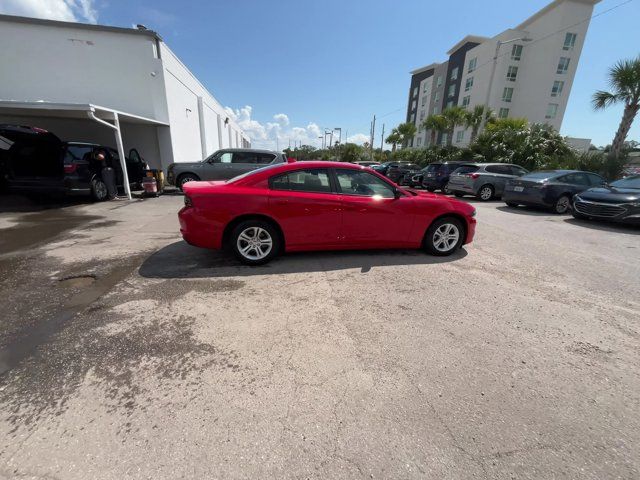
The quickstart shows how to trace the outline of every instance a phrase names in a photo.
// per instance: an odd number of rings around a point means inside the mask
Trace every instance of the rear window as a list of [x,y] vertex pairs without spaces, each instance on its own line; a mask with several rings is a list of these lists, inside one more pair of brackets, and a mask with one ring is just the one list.
[[91,146],[69,145],[66,150],[64,158],[64,164],[68,165],[81,162],[89,162],[91,159],[91,155],[93,151],[93,147]]
[[536,172],[530,173],[521,177],[524,180],[540,180],[550,178],[556,175],[556,172],[548,171],[539,171],[541,172]]
[[433,173],[437,172],[441,169],[443,165],[441,164],[429,164],[425,169],[425,171],[429,173]]
[[460,167],[456,169],[453,173],[458,174],[467,174],[476,172],[479,168],[478,166],[470,165],[466,165]]

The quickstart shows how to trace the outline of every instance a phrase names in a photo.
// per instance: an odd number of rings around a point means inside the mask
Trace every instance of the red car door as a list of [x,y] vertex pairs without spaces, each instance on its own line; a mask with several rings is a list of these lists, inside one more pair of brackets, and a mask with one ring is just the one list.
[[328,169],[298,169],[270,179],[270,191],[269,204],[271,213],[283,229],[287,251],[300,250],[328,249],[337,248],[341,245],[340,238],[340,231],[342,219],[341,204],[341,195],[337,194],[332,188]]
[[415,217],[412,212],[412,197],[402,195],[397,199],[393,186],[371,173],[362,170],[346,169],[335,169],[336,177],[339,191],[342,195],[342,236],[345,246],[369,248],[384,247],[401,247],[407,245]]

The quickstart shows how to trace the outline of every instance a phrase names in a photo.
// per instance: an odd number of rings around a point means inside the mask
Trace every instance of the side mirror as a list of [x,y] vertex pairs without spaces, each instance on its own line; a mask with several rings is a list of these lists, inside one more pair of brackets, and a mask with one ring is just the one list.
[[394,189],[394,198],[397,199],[401,198],[402,195],[400,191],[396,186]]

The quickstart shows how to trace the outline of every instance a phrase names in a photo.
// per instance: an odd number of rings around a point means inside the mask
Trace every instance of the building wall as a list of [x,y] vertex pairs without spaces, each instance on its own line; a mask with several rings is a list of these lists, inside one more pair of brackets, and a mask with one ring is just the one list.
[[242,146],[242,139],[249,140],[246,136],[225,110],[168,47],[162,42],[161,47],[161,54],[167,93],[167,101],[169,121],[172,133],[172,145],[174,161],[178,162],[198,160],[204,158],[220,148],[234,148]]
[[135,33],[118,33],[106,31],[88,30],[66,26],[20,23],[0,19],[0,44],[6,47],[0,49],[0,64],[2,68],[2,79],[0,83],[0,99],[4,100],[61,102],[66,103],[91,103],[166,122],[167,115],[162,78],[158,74],[162,70],[161,62],[154,53],[155,40],[152,36]]

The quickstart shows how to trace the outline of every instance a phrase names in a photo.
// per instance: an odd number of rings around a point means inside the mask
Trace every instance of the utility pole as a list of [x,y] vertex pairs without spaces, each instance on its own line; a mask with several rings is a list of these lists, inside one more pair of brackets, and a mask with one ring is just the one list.
[[384,122],[382,127],[381,144],[381,155],[384,150],[384,136],[385,130],[385,126]]
[[373,117],[371,130],[370,145],[370,158],[373,159],[373,145],[375,136],[375,132],[376,116],[374,115]]

